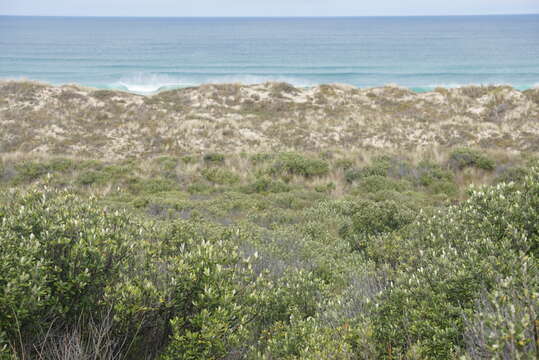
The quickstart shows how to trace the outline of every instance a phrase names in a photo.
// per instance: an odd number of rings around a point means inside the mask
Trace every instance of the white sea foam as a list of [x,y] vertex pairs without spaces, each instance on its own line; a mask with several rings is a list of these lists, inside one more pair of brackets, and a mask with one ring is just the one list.
[[318,83],[309,81],[305,79],[288,77],[274,76],[258,76],[245,74],[216,76],[199,76],[187,78],[183,78],[157,74],[137,74],[132,76],[123,78],[107,86],[109,88],[144,94],[149,94],[164,90],[194,86],[211,83],[227,83],[256,84],[271,81],[286,82],[298,87],[307,87],[316,85]]
[[193,85],[179,79],[178,79],[164,75],[154,74],[136,74],[134,76],[123,78],[116,82],[111,84],[110,88],[123,90],[137,93],[148,94],[171,88],[184,87]]

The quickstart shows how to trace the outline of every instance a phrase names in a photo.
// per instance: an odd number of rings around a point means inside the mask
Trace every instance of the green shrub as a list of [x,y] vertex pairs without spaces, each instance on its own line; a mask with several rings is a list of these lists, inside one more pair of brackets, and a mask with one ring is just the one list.
[[464,339],[466,346],[466,359],[491,358],[532,359],[539,357],[539,347],[537,343],[537,320],[539,313],[539,278],[537,274],[539,270],[533,260],[528,257],[521,257],[520,262],[516,264],[515,270],[512,275],[497,282],[493,290],[478,299],[472,315],[465,318],[465,327]]
[[274,180],[268,177],[261,177],[252,183],[244,187],[243,191],[248,194],[255,193],[278,193],[287,192],[291,190],[291,186],[279,180]]
[[296,153],[280,153],[270,169],[270,173],[276,175],[297,175],[306,177],[310,177],[326,175],[329,171],[329,164],[323,160],[306,157]]
[[224,185],[233,185],[239,182],[240,178],[237,174],[233,172],[226,169],[213,167],[211,168],[207,168],[202,170],[202,176],[207,180],[215,184]]
[[24,162],[15,166],[16,172],[17,173],[15,179],[16,182],[29,182],[34,181],[45,175],[49,172],[49,168],[43,163],[31,162]]
[[79,184],[88,186],[91,185],[96,184],[103,183],[107,181],[108,177],[104,172],[98,171],[88,170],[90,171],[85,171],[78,175],[77,180],[76,180]]
[[63,158],[58,158],[50,160],[47,164],[47,167],[52,171],[58,172],[62,172],[64,173],[73,170],[78,167],[78,165],[74,160]]
[[361,179],[365,177],[372,176],[387,176],[387,170],[380,168],[366,168],[352,168],[348,169],[345,173],[345,178],[348,183],[352,183]]
[[167,179],[154,178],[156,179],[142,179],[137,177],[133,177],[127,180],[127,187],[130,192],[134,194],[156,194],[162,192],[166,192],[175,190],[179,186],[171,180]]
[[467,167],[474,167],[479,169],[488,170],[493,170],[495,167],[495,162],[480,152],[480,151],[468,148],[458,148],[451,152],[449,160],[449,164],[453,169],[461,170]]
[[200,194],[209,193],[213,190],[212,186],[205,183],[193,183],[189,185],[188,184],[187,191],[191,194]]
[[362,201],[357,204],[351,219],[352,221],[351,226],[342,227],[339,234],[349,241],[353,249],[358,250],[363,250],[368,244],[370,238],[381,234],[395,231],[411,223],[414,219],[416,215],[415,211],[407,207],[392,200],[382,201],[383,202]]
[[358,184],[357,189],[364,193],[375,193],[381,191],[403,191],[409,188],[409,184],[405,181],[401,181],[393,179],[378,175],[373,175],[362,178]]
[[250,157],[251,162],[255,165],[258,165],[269,161],[273,159],[274,157],[274,155],[273,154],[265,153],[257,153],[259,154],[255,154]]
[[197,158],[195,156],[187,155],[182,157],[181,158],[180,160],[185,164],[191,164],[196,162],[197,160]]
[[[396,270],[391,285],[381,295],[377,302],[373,317],[374,333],[380,357],[403,356],[413,347],[422,357],[449,359],[455,357],[457,349],[464,347],[465,318],[472,316],[476,304],[483,292],[492,290],[501,279],[517,275],[516,271],[523,262],[522,257],[530,257],[532,265],[536,262],[539,246],[539,171],[533,170],[533,177],[528,177],[524,184],[503,184],[493,187],[474,190],[469,200],[462,204],[433,214],[425,213],[415,222],[394,233],[380,237],[370,245],[369,252],[383,254]],[[393,259],[389,260],[385,254],[392,252]]]
[[441,181],[432,182],[429,186],[429,190],[434,194],[444,194],[448,196],[449,197],[453,197],[457,195],[458,195],[458,188],[456,184],[452,182],[448,181],[441,180]]
[[[520,182],[523,182],[530,173],[529,169],[525,167],[519,166],[515,166],[517,167],[512,167],[502,170],[500,174],[496,177],[495,182],[496,183]],[[497,171],[498,173],[498,168]]]
[[353,167],[354,163],[354,161],[349,159],[337,159],[335,162],[334,167],[337,169],[345,170],[345,171],[350,169]]
[[388,176],[391,168],[394,161],[391,157],[386,156],[382,156],[374,159],[369,166],[367,166],[360,168],[351,168],[345,172],[345,178],[347,182],[352,183],[363,178],[371,176]]
[[51,322],[60,327],[75,324],[85,315],[97,316],[107,308],[105,297],[108,289],[122,283],[122,278],[136,262],[144,243],[144,232],[124,213],[107,212],[97,207],[94,201],[84,202],[69,193],[32,191],[28,193],[17,193],[4,195],[4,201],[0,202],[0,305],[0,327],[5,333],[10,344],[18,348],[21,342],[39,341],[38,335],[51,327]]
[[[214,244],[207,241],[195,242],[182,235],[178,238],[171,237],[174,255],[170,262],[172,281],[170,326],[172,333],[170,341],[161,359],[218,359],[226,357],[234,348],[241,345],[246,335],[246,326],[255,314],[252,304],[251,291],[256,285],[256,277],[246,261],[242,260],[235,249],[226,247],[222,243]],[[179,235],[178,230],[174,232]]]
[[208,153],[203,156],[203,160],[207,163],[224,163],[225,159],[225,157],[223,154],[217,153]]
[[165,156],[163,157],[157,158],[156,161],[158,164],[163,176],[167,178],[175,178],[176,176],[176,168],[178,164],[179,160],[176,158]]
[[320,193],[330,193],[336,189],[336,185],[332,182],[329,183],[321,185],[317,185],[314,190]]
[[429,186],[434,183],[440,181],[453,181],[454,175],[449,171],[445,170],[438,164],[433,163],[429,161],[421,161],[418,165],[416,169],[415,179],[418,184],[424,186]]

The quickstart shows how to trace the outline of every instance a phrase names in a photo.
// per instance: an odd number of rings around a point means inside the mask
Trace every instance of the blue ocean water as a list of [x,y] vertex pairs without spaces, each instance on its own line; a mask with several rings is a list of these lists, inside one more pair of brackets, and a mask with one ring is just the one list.
[[372,87],[392,83],[423,91],[439,86],[456,86],[470,84],[508,84],[520,89],[539,86],[539,15],[515,16],[417,17],[287,18],[107,18],[85,17],[22,17],[0,16],[0,78],[38,80],[55,84],[74,83],[101,88],[113,88],[146,93],[168,88],[227,82],[256,83],[272,80],[289,82],[297,86],[309,86],[322,83],[345,83],[363,87]]

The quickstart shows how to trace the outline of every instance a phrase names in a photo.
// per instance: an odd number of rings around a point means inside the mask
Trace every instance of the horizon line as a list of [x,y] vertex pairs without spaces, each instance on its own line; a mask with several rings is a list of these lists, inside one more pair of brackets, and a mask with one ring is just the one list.
[[269,16],[249,15],[227,16],[201,16],[197,15],[177,16],[152,15],[150,16],[128,15],[31,15],[9,14],[0,14],[0,17],[32,17],[55,18],[146,18],[187,19],[239,19],[243,18],[276,19],[312,18],[316,19],[333,18],[393,18],[397,17],[401,18],[410,17],[469,17],[492,16],[534,16],[539,15],[539,12],[535,13],[500,13],[478,14],[435,14],[413,15],[334,15],[330,16],[318,15],[295,15]]

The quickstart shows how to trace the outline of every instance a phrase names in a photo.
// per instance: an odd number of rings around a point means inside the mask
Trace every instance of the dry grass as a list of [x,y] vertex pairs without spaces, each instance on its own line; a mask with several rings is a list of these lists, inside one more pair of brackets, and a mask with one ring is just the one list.
[[387,150],[414,152],[435,147],[467,146],[520,151],[539,151],[539,118],[538,89],[521,92],[509,87],[472,87],[456,89],[438,89],[434,92],[419,94],[394,86],[372,89],[361,89],[337,85],[324,85],[306,89],[296,89],[287,84],[273,83],[253,85],[221,84],[174,90],[146,97],[117,91],[95,90],[71,85],[58,87],[30,82],[0,82],[0,152],[14,152],[122,159],[131,157],[146,158],[164,154],[176,155],[217,151],[229,153],[296,150],[301,152]]

